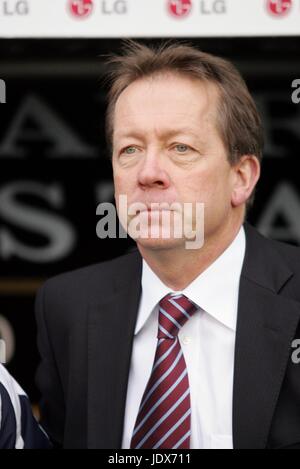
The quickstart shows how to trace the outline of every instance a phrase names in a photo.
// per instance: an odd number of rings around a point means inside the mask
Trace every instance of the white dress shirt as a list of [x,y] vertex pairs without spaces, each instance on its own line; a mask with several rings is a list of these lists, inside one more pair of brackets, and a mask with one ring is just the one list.
[[[244,259],[246,241],[243,225],[233,242],[211,265],[183,290],[177,293],[183,293],[200,308],[183,327],[178,335],[186,363],[190,385],[191,407],[191,432],[190,449],[233,449],[232,426],[233,378],[234,370],[234,356],[240,276]],[[142,282],[142,291],[135,332],[128,385],[122,447],[124,449],[130,448],[130,442],[142,397],[151,373],[157,342],[158,316],[158,303],[171,290],[157,276],[143,259]]]

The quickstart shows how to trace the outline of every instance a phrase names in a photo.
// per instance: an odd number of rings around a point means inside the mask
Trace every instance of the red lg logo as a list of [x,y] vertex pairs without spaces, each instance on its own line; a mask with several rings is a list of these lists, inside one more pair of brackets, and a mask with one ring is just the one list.
[[267,4],[268,10],[271,14],[278,16],[281,16],[286,14],[291,10],[292,4],[292,0],[267,0]]
[[183,17],[187,16],[190,12],[192,8],[192,1],[190,0],[168,0],[168,8],[170,13],[175,16],[179,18],[179,17]]
[[93,0],[70,0],[70,7],[72,14],[78,17],[83,18],[87,17],[88,16],[92,13],[93,7]]

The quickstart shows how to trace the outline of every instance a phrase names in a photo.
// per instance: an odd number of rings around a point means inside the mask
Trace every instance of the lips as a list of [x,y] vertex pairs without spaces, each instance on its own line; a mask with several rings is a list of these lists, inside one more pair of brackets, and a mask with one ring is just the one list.
[[174,202],[165,202],[159,201],[157,202],[153,201],[149,203],[140,202],[140,201],[138,202],[133,202],[133,204],[135,203],[139,203],[143,205],[146,208],[144,208],[139,211],[165,210],[170,210],[170,208],[173,203]]
[[131,202],[128,206],[128,212],[132,216],[136,216],[141,214],[146,213],[150,214],[167,212],[169,213],[181,211],[175,206],[172,206],[175,202],[158,201],[146,202],[138,201],[136,202]]
[[170,209],[164,208],[147,208],[149,209],[145,209],[138,211],[140,212],[144,212],[148,211],[146,212],[161,211],[170,211]]
[[138,215],[142,213],[154,214],[155,213],[171,212],[173,210],[167,209],[160,209],[162,208],[157,209],[153,208],[155,209],[148,208],[148,209],[139,210],[135,213]]

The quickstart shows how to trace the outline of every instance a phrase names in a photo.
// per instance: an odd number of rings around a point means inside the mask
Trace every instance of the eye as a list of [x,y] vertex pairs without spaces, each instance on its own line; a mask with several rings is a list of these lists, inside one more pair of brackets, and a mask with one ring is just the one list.
[[124,148],[120,151],[120,155],[121,154],[131,155],[135,153],[136,147],[134,146],[129,146]]
[[176,147],[174,148],[177,148],[179,152],[180,153],[184,153],[189,150],[191,149],[188,145],[182,144],[178,144],[174,146]]

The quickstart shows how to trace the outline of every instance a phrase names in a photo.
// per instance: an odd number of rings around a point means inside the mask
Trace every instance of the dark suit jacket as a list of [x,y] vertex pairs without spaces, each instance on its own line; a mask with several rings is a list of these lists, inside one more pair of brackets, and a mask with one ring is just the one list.
[[[37,374],[37,382],[42,394],[41,408],[43,425],[53,441],[67,448],[87,448],[120,449],[122,443],[123,423],[133,338],[141,291],[141,276],[142,258],[136,249],[116,259],[59,276],[46,282],[37,296],[38,341],[41,361]],[[264,238],[246,222],[246,253],[240,281],[237,333],[236,337],[233,406],[233,432],[234,448],[300,448],[300,364],[292,362],[292,341],[300,337],[300,249]]]

